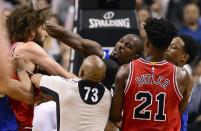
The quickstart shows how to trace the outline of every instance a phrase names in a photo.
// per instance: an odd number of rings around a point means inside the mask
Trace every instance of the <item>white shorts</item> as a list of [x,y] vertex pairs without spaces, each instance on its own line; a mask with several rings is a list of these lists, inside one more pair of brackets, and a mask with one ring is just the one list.
[[50,102],[43,103],[39,105],[34,107],[34,112],[33,125],[33,129],[31,130],[36,131],[56,131],[57,129],[57,125],[56,108],[56,103],[53,101],[48,101]]

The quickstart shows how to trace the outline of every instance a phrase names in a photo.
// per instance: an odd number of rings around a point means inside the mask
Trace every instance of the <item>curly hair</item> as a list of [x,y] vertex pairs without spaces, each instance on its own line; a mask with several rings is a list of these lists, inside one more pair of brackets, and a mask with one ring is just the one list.
[[32,30],[36,30],[39,26],[44,25],[47,18],[45,15],[44,11],[48,10],[47,9],[47,8],[39,10],[35,10],[33,7],[23,6],[14,10],[11,14],[7,19],[7,22],[6,22],[9,35],[12,42],[19,41],[26,41],[30,31]]
[[148,39],[151,44],[152,45],[156,48],[162,50],[166,50],[169,46],[172,40],[176,35],[177,34],[177,30],[173,24],[163,19],[149,18],[145,20],[144,28],[147,34]]
[[184,48],[185,53],[189,54],[190,57],[189,58],[187,62],[187,64],[189,64],[193,62],[196,58],[198,54],[198,47],[195,41],[191,36],[185,35],[178,35],[178,37],[179,37],[183,40],[184,44],[183,50]]

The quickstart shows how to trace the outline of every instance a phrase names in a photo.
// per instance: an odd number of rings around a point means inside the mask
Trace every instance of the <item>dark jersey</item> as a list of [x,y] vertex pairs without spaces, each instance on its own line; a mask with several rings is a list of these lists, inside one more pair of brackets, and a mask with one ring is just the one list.
[[111,89],[113,84],[114,84],[115,78],[118,70],[120,66],[118,63],[113,60],[109,58],[110,59],[103,59],[103,60],[106,65],[106,72],[105,79],[101,82],[109,89]]

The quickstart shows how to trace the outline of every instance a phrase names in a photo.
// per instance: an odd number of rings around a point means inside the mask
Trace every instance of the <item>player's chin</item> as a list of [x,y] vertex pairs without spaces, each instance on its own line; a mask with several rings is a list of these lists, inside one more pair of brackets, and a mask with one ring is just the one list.
[[166,56],[165,59],[170,62],[173,63],[174,61],[174,57],[168,56]]
[[171,54],[168,52],[166,52],[165,57],[167,59],[171,58]]
[[113,58],[117,59],[118,58],[118,54],[112,53],[111,53],[110,57]]

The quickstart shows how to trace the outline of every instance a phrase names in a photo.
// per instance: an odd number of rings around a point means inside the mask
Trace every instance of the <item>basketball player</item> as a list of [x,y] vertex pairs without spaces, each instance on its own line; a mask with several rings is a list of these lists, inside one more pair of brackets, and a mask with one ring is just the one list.
[[[27,71],[31,76],[35,70],[36,71],[36,65],[41,67],[42,68],[48,73],[54,75],[59,75],[67,78],[74,77],[74,75],[66,71],[57,63],[49,57],[48,56],[46,52],[42,48],[44,40],[47,35],[46,31],[44,29],[44,23],[46,19],[45,15],[42,10],[37,10],[37,11],[30,7],[23,6],[18,8],[12,12],[7,21],[7,26],[11,40],[13,44],[10,50],[10,54],[13,56],[19,56],[25,59],[26,63],[25,67]],[[32,126],[33,112],[33,106],[31,105],[27,105],[18,101],[10,100],[11,101],[11,105],[17,119],[19,126],[19,131],[30,130],[31,130]],[[13,79],[18,79],[15,75]],[[51,110],[55,109],[49,108],[47,109]]]
[[[0,63],[1,61],[0,67],[1,71],[0,76],[0,87],[2,87],[2,85],[5,86],[7,86],[5,85],[9,83],[5,82],[8,80],[9,72],[11,69],[8,68],[9,62],[6,56],[6,52],[5,51],[8,47],[8,40],[7,42],[5,38],[4,40],[4,35],[3,33],[4,27],[2,19],[3,19],[1,5],[0,7],[0,40],[2,44],[0,50]],[[1,4],[1,0],[0,2]],[[8,77],[5,77],[6,76]]]
[[10,107],[8,100],[8,96],[14,99],[25,102],[25,103],[29,104],[33,103],[33,95],[31,94],[26,93],[23,89],[28,85],[26,84],[31,84],[31,82],[29,78],[28,81],[26,75],[24,72],[26,71],[19,69],[21,68],[17,66],[18,70],[18,76],[23,79],[19,80],[21,81],[14,80],[9,78],[12,69],[11,64],[12,61],[14,61],[14,59],[10,59],[7,55],[8,46],[9,46],[6,33],[5,30],[5,26],[3,21],[1,5],[0,7],[0,40],[1,44],[0,51],[0,95],[0,130],[3,131],[17,131],[18,127],[17,126],[16,120],[13,112]]
[[89,55],[96,55],[103,59],[103,60],[106,65],[107,70],[106,71],[106,76],[104,80],[103,79],[103,83],[107,88],[111,88],[114,83],[115,77],[118,70],[120,66],[129,62],[132,60],[140,57],[142,53],[143,49],[143,45],[140,38],[136,35],[132,34],[128,34],[122,37],[116,44],[113,51],[112,52],[109,59],[104,59],[104,52],[101,47],[97,42],[87,39],[82,38],[81,36],[70,31],[65,30],[63,27],[56,25],[52,24],[48,22],[47,25],[47,31],[49,35],[63,42],[67,45],[78,51],[79,51],[88,56]]
[[16,66],[17,68],[17,72],[18,76],[20,79],[20,81],[15,80],[11,79],[7,76],[6,80],[7,84],[5,85],[0,86],[0,107],[1,105],[0,112],[0,128],[2,131],[6,130],[5,131],[9,130],[10,131],[17,131],[17,125],[15,117],[13,112],[9,105],[8,98],[7,96],[11,97],[11,98],[16,100],[21,101],[27,104],[32,104],[34,103],[33,94],[29,94],[24,90],[28,87],[27,86],[31,87],[31,81],[28,76],[26,72],[22,67],[18,66]]
[[46,92],[48,92],[53,95],[58,100],[57,105],[57,118],[59,124],[57,129],[61,131],[104,131],[104,129],[108,120],[110,107],[111,103],[111,99],[112,97],[110,92],[104,85],[100,83],[105,76],[106,67],[104,63],[98,56],[93,55],[87,57],[83,62],[80,68],[79,73],[79,78],[75,79],[65,79],[61,77],[57,76],[44,76],[37,74],[32,77],[32,81],[35,85],[37,87]]
[[27,74],[26,75],[26,70],[24,69],[22,64],[24,63],[22,58],[16,57],[15,56],[14,60],[11,61],[14,62],[16,70],[16,74],[18,75],[19,79],[19,81],[13,79],[7,78],[7,87],[3,86],[4,87],[0,87],[1,90],[0,91],[1,93],[10,97],[16,100],[18,100],[28,104],[33,104],[34,102],[33,97],[33,93],[26,93],[27,87],[31,87],[31,81]]
[[[179,35],[173,39],[166,53],[166,59],[170,62],[171,62],[180,67],[188,67],[186,64],[191,64],[193,62],[196,57],[198,53],[198,47],[197,49],[196,43],[192,37],[185,35]],[[181,131],[187,131],[187,127],[188,115],[187,109],[182,115]],[[189,70],[190,66],[189,68],[187,68],[188,74],[189,72],[190,77],[192,76],[191,69]],[[189,99],[191,95],[192,94],[185,94],[189,97],[186,97],[186,99]],[[185,93],[190,93],[192,89],[190,88],[188,89],[191,90]],[[188,103],[186,103],[183,110],[185,110],[186,104]],[[188,100],[184,102],[189,102]],[[187,66],[184,66],[185,65]]]
[[[142,53],[143,49],[143,45],[141,39],[136,35],[132,34],[128,34],[122,37],[116,44],[109,58],[110,59],[105,59],[104,52],[101,48],[100,44],[94,41],[87,39],[82,38],[81,36],[70,31],[65,30],[63,27],[49,23],[45,23],[47,24],[47,30],[49,35],[57,39],[58,39],[74,49],[81,52],[86,55],[92,55],[90,54],[96,55],[103,59],[103,60],[106,65],[107,71],[106,69],[106,74],[105,79],[101,82],[109,89],[113,88],[113,86],[116,74],[120,66],[129,62],[134,59],[136,59],[140,57]],[[115,128],[110,122],[110,126],[106,126],[106,131],[115,131],[114,127]]]
[[[181,123],[180,120],[180,114],[183,113],[181,108],[183,103],[186,99],[186,92],[190,86],[190,79],[189,75],[186,70],[178,67],[166,61],[165,60],[165,51],[169,46],[173,38],[176,34],[176,30],[174,26],[170,23],[162,19],[146,19],[144,27],[148,37],[148,41],[145,45],[145,59],[140,58],[128,64],[121,67],[117,74],[116,80],[115,81],[116,91],[113,98],[112,103],[110,114],[111,120],[115,122],[122,121],[122,131],[154,130],[169,131],[179,131]],[[122,110],[123,112],[123,118],[122,115]]]

